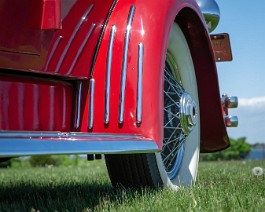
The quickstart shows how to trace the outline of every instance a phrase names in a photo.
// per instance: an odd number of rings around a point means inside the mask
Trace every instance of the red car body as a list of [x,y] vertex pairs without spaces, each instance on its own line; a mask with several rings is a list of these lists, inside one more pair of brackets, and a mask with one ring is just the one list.
[[[214,55],[211,42],[203,16],[196,2],[192,0],[155,0],[148,4],[144,1],[132,0],[106,0],[102,1],[82,0],[0,0],[0,7],[0,131],[0,157],[44,153],[98,153],[119,152],[145,152],[158,151],[162,148],[163,136],[163,71],[168,36],[172,23],[176,20],[184,33],[189,45],[195,69],[198,87],[201,123],[201,152],[211,152],[221,150],[229,146],[229,140],[224,122]],[[142,77],[139,81],[139,54],[143,54]],[[110,87],[108,102],[106,98],[107,83]],[[52,147],[45,147],[45,141],[56,144]],[[142,97],[139,101],[139,91]],[[142,149],[142,144],[148,144]],[[110,44],[112,52],[110,57]],[[34,138],[39,143],[34,143]]]

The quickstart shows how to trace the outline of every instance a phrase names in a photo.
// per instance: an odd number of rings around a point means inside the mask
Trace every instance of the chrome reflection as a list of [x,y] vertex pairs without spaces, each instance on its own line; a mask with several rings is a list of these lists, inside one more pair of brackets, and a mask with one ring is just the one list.
[[23,131],[25,132],[17,131],[0,131],[0,142],[1,146],[0,151],[0,157],[26,156],[27,155],[56,154],[104,154],[127,153],[141,153],[156,152],[158,151],[158,147],[155,141],[141,136],[126,134],[103,134],[87,133],[65,132],[39,132]]
[[220,18],[220,10],[218,5],[215,0],[196,0],[203,14],[208,27],[209,32],[212,32],[217,26],[219,22]]
[[227,94],[223,94],[221,97],[221,103],[223,111],[223,116],[226,127],[237,127],[238,125],[238,117],[236,116],[232,116],[228,114],[229,110],[229,109],[233,108],[237,108],[238,106],[238,98],[235,96],[228,96]]
[[186,135],[190,134],[193,129],[193,127],[197,124],[198,112],[197,106],[195,101],[192,98],[187,92],[185,92],[181,95],[180,102],[180,117],[182,129],[183,131]]
[[116,30],[116,26],[114,24],[111,29],[109,41],[109,43],[106,66],[106,77],[105,94],[105,111],[104,120],[105,124],[107,124],[109,123],[110,111],[110,85],[111,67],[112,63],[113,47],[114,39]]
[[229,116],[225,116],[224,119],[226,127],[238,127],[238,118],[239,117],[235,116],[227,115]]
[[143,70],[143,66],[144,48],[144,44],[142,43],[141,42],[138,46],[138,73],[137,90],[137,101],[136,118],[136,123],[139,125],[142,121],[142,92]]
[[237,108],[238,106],[238,97],[236,96],[228,96],[227,94],[223,94],[221,98],[221,102],[223,107],[228,108]]
[[93,128],[94,118],[94,91],[95,81],[94,79],[90,79],[90,85],[89,100],[90,104],[89,105],[88,117],[89,115],[88,120],[88,128],[91,129]]
[[48,58],[47,63],[46,61],[45,71],[47,71],[49,65],[52,58],[54,54],[54,53],[63,37],[61,36],[57,37],[57,38],[53,46]]
[[79,128],[80,124],[80,118],[81,104],[82,88],[82,82],[78,82],[77,89],[76,99],[75,114],[75,127],[76,129]]
[[124,39],[124,48],[122,64],[121,84],[120,87],[121,87],[120,92],[120,96],[119,115],[119,119],[118,117],[119,124],[122,124],[124,120],[124,107],[125,95],[126,77],[127,70],[128,56],[128,51],[130,38],[132,23],[136,7],[135,6],[131,6],[128,17],[127,22],[127,26]]

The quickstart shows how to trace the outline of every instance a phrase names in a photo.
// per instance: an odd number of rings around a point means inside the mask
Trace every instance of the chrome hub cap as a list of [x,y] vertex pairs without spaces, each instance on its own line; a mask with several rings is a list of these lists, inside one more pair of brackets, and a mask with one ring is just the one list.
[[187,135],[192,131],[194,125],[195,126],[197,122],[198,111],[197,113],[197,106],[195,102],[188,93],[184,92],[181,97],[180,100],[180,114],[181,124],[183,132]]

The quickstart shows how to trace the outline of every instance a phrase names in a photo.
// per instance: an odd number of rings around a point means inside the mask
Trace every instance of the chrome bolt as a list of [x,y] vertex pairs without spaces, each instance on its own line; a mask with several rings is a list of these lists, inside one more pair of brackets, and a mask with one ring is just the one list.
[[232,96],[230,97],[225,94],[223,94],[221,98],[221,102],[223,107],[228,108],[237,108],[238,106],[238,98],[236,96]]
[[237,127],[238,125],[238,117],[236,116],[225,116],[224,119],[226,127]]

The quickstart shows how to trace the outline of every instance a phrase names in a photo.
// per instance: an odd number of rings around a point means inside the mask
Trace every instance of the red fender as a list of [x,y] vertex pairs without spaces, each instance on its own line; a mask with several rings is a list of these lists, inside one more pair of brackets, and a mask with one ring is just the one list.
[[[202,122],[202,151],[213,151],[227,147],[228,140],[223,120],[220,99],[216,69],[206,27],[203,23],[201,14],[197,5],[194,1],[167,1],[162,3],[158,0],[148,4],[142,1],[121,1],[117,2],[109,20],[100,46],[94,68],[91,75],[93,88],[92,96],[93,102],[86,101],[85,111],[91,111],[91,107],[93,112],[89,114],[84,114],[81,126],[81,131],[86,131],[89,127],[89,131],[100,133],[112,133],[139,134],[156,142],[160,148],[162,147],[163,133],[163,72],[168,35],[172,24],[174,20],[179,21],[188,39],[194,61],[198,83]],[[112,25],[116,27],[115,37],[113,42],[111,66],[110,85],[110,101],[109,120],[105,121],[105,92],[107,77],[107,62]],[[142,89],[142,103],[141,124],[137,119],[137,102],[139,50],[139,44],[144,46]],[[126,81],[124,97],[124,108],[120,107],[122,86],[121,82],[123,66],[126,66]],[[126,29],[130,20],[131,14],[131,22],[130,37],[128,45],[128,55],[124,57],[124,51],[126,44]],[[210,100],[206,105],[210,105],[212,112],[215,116],[209,117],[205,108],[205,98],[209,96]],[[212,127],[223,129],[219,130],[211,131]],[[189,30],[189,23],[194,26]],[[204,65],[204,68],[200,68],[199,65]],[[207,76],[207,84],[205,81],[205,76]],[[198,51],[203,51],[199,56]],[[191,18],[187,14],[193,14]],[[128,63],[123,64],[124,59]],[[201,48],[206,44],[205,49]],[[209,65],[205,64],[209,61]]]
[[177,20],[181,27],[187,39],[191,52],[196,73],[200,107],[201,131],[201,143],[200,148],[201,152],[212,152],[221,150],[227,148],[230,144],[223,118],[223,114],[221,105],[217,70],[210,39],[206,27],[195,12],[189,9],[183,9],[178,15]]
[[[187,39],[195,66],[198,88],[201,113],[201,152],[211,152],[226,148],[230,144],[224,124],[222,113],[216,68],[208,33],[198,6],[194,0],[170,0],[166,1],[154,0],[151,5],[143,1],[133,0],[122,1],[106,0],[103,5],[100,1],[94,3],[89,0],[85,1],[81,0],[71,3],[62,2],[62,30],[41,30],[31,29],[27,14],[30,14],[31,1],[22,2],[18,0],[14,4],[7,0],[2,4],[0,22],[4,29],[0,36],[1,43],[0,56],[0,68],[5,69],[21,70],[33,73],[55,75],[76,81],[84,80],[80,97],[80,124],[73,125],[70,130],[84,132],[134,134],[142,136],[156,142],[161,149],[163,134],[163,72],[168,35],[173,21],[177,21],[181,27]],[[107,61],[110,42],[110,33],[113,25],[117,26],[113,43],[113,51],[111,63],[109,120],[105,121],[105,96]],[[137,91],[141,90],[138,86],[139,81],[138,72],[138,61],[142,62],[142,96],[140,105]],[[131,15],[130,38],[128,44],[128,53],[124,58],[125,37],[127,27]],[[126,75],[126,84],[121,85],[122,68],[124,59],[128,61],[124,64]],[[121,89],[124,85],[124,107],[120,107]],[[58,28],[58,22],[53,25],[47,26],[47,28]],[[94,86],[88,93],[89,84],[88,78]],[[44,14],[38,21],[47,21]],[[54,17],[57,21],[58,13],[54,12]],[[137,114],[139,110],[142,105],[142,112]],[[84,21],[78,26],[84,15]],[[78,94],[79,83],[75,92]],[[61,1],[50,1],[56,4]],[[41,23],[36,24],[42,29]],[[74,34],[74,39],[69,41]],[[17,37],[17,31],[21,33]],[[143,49],[143,57],[140,56]],[[59,4],[54,6],[58,9]]]

